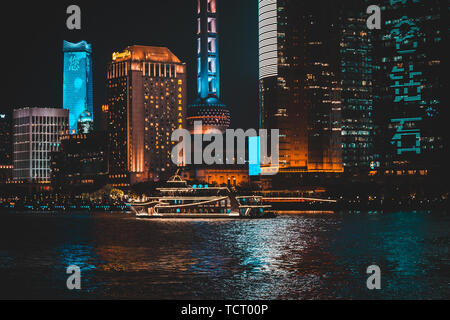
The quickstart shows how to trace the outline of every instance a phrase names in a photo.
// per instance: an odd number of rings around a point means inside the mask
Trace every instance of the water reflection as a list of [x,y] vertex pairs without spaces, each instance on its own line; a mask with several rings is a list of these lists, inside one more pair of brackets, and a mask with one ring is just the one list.
[[[65,270],[57,269],[57,275],[53,275],[49,280],[56,282],[53,286],[60,287],[66,286],[67,278],[71,275],[62,271],[67,270],[67,267],[74,265],[80,267],[82,285],[83,291],[87,293],[90,292],[94,292],[102,285],[93,280],[93,272],[96,268],[96,263],[99,264],[100,262],[91,245],[83,244],[76,244],[69,242],[71,243],[66,243],[56,248],[56,254],[60,259],[60,266]],[[63,287],[62,290],[64,295],[69,294]],[[80,293],[76,291],[72,291],[70,292],[77,295]]]
[[[140,220],[121,214],[71,215],[26,215],[18,214],[1,217],[0,234],[0,281],[5,284],[0,290],[0,297],[23,297],[146,298],[179,299],[340,299],[449,298],[449,219],[446,215],[419,213],[324,214],[285,216],[272,220],[226,220],[222,221],[190,220]],[[82,269],[82,292],[69,292],[65,287],[67,276],[64,269],[73,263]],[[373,264],[379,265],[382,271],[382,290],[378,292],[366,290],[366,268]]]

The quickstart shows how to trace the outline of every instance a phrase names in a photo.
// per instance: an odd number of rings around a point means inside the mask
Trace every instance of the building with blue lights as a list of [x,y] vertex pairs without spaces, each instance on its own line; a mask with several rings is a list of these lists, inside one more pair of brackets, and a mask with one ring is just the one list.
[[446,54],[443,38],[447,31],[446,19],[448,12],[448,2],[440,0],[385,0],[381,4],[383,23],[376,42],[376,57],[377,71],[375,77],[376,99],[375,104],[377,131],[376,141],[382,171],[388,174],[405,175],[426,174],[434,167],[443,162],[444,151],[445,119],[443,104],[445,77],[442,56]]
[[79,132],[86,133],[90,131],[93,127],[93,87],[92,64],[92,52],[91,45],[84,41],[73,43],[67,41],[63,41],[64,64],[63,77],[63,108],[69,110],[69,124],[70,134],[75,134]]
[[217,0],[198,0],[197,21],[197,77],[198,97],[195,102],[188,106],[187,125],[193,131],[195,121],[202,121],[203,132],[215,129],[223,132],[230,126],[230,113],[227,107],[219,100],[220,94],[219,67],[219,46],[218,25]]

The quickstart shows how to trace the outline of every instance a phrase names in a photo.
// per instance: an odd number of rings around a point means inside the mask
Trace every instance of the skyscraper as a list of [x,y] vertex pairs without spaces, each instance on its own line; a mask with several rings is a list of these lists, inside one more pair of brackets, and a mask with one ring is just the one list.
[[186,111],[186,65],[177,58],[168,48],[147,46],[129,46],[122,52],[113,53],[112,58],[107,70],[107,104],[102,107],[102,111],[106,115],[109,152],[109,176],[111,183],[117,186],[126,186],[138,182],[159,179],[171,173],[172,166],[171,155],[172,144],[171,139],[172,132],[176,129],[186,127],[184,122]]
[[197,17],[197,77],[198,97],[195,102],[189,105],[187,118],[188,126],[192,131],[195,121],[201,121],[204,132],[212,129],[216,129],[223,132],[230,126],[230,113],[227,107],[219,100],[220,96],[219,65],[219,44],[218,25],[217,0],[198,0]]
[[343,163],[346,172],[355,173],[363,173],[375,167],[374,144],[374,135],[375,131],[373,119],[373,71],[374,67],[373,54],[373,32],[367,28],[366,21],[367,17],[366,10],[371,3],[366,0],[348,0],[340,2],[340,21],[339,28],[341,33],[340,38],[340,63],[339,78],[342,89],[342,141]]
[[78,43],[74,43],[63,41],[64,62],[63,81],[63,108],[69,110],[69,122],[70,134],[75,134],[80,131],[86,133],[93,128],[93,87],[92,64],[92,52],[91,45],[84,41]]
[[68,133],[68,123],[69,111],[65,109],[55,108],[24,108],[14,110],[13,115],[13,124],[14,128],[13,141],[13,148],[14,152],[13,161],[14,165],[13,174],[13,179],[17,181],[21,181],[42,183],[50,181],[50,167],[51,153],[59,150],[61,133]]
[[377,145],[382,171],[389,174],[427,174],[429,170],[438,165],[443,164],[445,127],[445,111],[443,107],[445,75],[443,60],[445,54],[444,37],[447,32],[448,2],[440,0],[384,0],[382,6],[383,24],[376,42],[376,63],[378,67],[375,77],[375,85],[377,96],[375,105],[377,130]]
[[259,0],[259,34],[260,124],[263,129],[280,129],[280,172],[342,172],[342,162],[340,137],[341,133],[341,91],[338,79],[339,63],[339,34],[336,11],[333,2],[326,1],[278,0]]
[[12,172],[12,122],[11,117],[9,113],[0,113],[0,183],[6,182],[11,178]]

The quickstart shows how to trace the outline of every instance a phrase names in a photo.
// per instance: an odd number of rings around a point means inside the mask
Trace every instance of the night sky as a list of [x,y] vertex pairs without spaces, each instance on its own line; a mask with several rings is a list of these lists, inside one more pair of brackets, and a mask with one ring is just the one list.
[[[196,45],[195,38],[196,16],[196,0],[158,0],[92,1],[38,1],[28,2],[16,1],[10,2],[3,12],[0,24],[3,43],[1,52],[3,80],[7,82],[2,87],[1,111],[9,111],[14,108],[25,106],[49,107],[62,107],[62,73],[63,63],[62,40],[74,42],[85,40],[92,44],[93,52],[94,82],[94,108],[97,124],[99,113],[99,108],[105,101],[105,81],[106,67],[113,51],[120,51],[129,45],[166,46],[188,66],[188,79],[189,103],[195,98],[195,65]],[[221,100],[229,106],[232,114],[232,127],[237,128],[257,127],[258,94],[257,17],[257,1],[245,0],[222,0],[219,4],[219,11],[221,91]],[[71,31],[66,28],[66,8],[72,4],[80,5],[82,16],[82,29]]]

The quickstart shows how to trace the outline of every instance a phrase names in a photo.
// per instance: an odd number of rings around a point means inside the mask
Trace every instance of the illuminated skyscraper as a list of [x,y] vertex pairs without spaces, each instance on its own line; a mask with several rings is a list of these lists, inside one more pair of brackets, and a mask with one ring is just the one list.
[[230,126],[230,113],[228,109],[219,99],[220,84],[219,77],[219,47],[218,24],[217,0],[198,0],[197,21],[197,45],[198,49],[197,56],[197,75],[198,97],[194,103],[189,105],[187,121],[189,129],[193,129],[194,121],[202,121],[203,131],[207,131],[211,129],[217,129],[223,132]]
[[446,51],[443,38],[447,34],[448,2],[440,0],[384,0],[381,5],[383,24],[376,42],[376,63],[379,67],[375,77],[377,97],[375,105],[376,121],[378,128],[376,141],[380,158],[381,168],[384,173],[402,174],[424,174],[437,165],[444,163],[444,137],[446,133],[446,112],[444,105],[446,76],[443,61]]
[[77,43],[71,43],[63,40],[64,63],[63,80],[63,108],[69,110],[69,122],[70,134],[75,134],[80,131],[84,133],[90,131],[93,127],[93,87],[91,45],[84,41]]
[[280,172],[343,172],[340,135],[341,135],[341,92],[338,78],[339,34],[336,11],[334,7],[334,1],[272,0],[259,0],[259,54],[260,104],[260,124],[263,129],[280,129]]
[[168,48],[162,47],[140,46],[129,46],[122,52],[113,53],[112,58],[107,70],[107,104],[102,107],[102,111],[106,119],[107,125],[109,152],[109,176],[111,183],[117,186],[127,186],[138,182],[159,179],[171,174],[172,169],[171,152],[173,145],[171,138],[172,132],[176,129],[186,127],[184,122],[186,111],[186,65],[177,58]]

